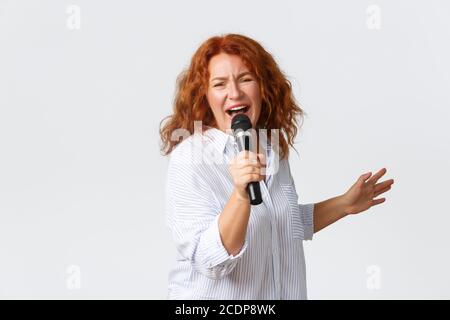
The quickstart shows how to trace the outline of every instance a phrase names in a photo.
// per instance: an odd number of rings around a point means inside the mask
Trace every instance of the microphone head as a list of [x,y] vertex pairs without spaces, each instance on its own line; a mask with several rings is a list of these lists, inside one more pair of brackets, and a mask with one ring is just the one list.
[[247,115],[243,114],[239,114],[235,116],[234,116],[232,120],[231,127],[234,130],[232,131],[240,130],[238,129],[245,131],[252,128],[252,125],[250,120]]

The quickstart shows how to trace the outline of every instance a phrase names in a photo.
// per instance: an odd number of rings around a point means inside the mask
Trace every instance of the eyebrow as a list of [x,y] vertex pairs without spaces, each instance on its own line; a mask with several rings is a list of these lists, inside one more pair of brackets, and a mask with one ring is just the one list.
[[[238,78],[240,78],[246,75],[251,75],[253,74],[249,71],[245,71],[247,72],[244,72],[238,75]],[[228,78],[226,77],[213,77],[215,78],[211,79],[211,81],[218,80],[225,80]]]

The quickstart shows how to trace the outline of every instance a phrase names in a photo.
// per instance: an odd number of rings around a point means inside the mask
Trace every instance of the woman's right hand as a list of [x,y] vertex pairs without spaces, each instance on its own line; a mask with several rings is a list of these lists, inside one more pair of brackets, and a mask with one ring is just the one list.
[[265,178],[261,171],[262,167],[261,162],[265,163],[263,160],[263,155],[254,153],[250,151],[241,151],[235,158],[230,161],[229,170],[233,180],[235,190],[241,199],[249,200],[247,191],[247,187],[248,183],[253,182],[261,181]]

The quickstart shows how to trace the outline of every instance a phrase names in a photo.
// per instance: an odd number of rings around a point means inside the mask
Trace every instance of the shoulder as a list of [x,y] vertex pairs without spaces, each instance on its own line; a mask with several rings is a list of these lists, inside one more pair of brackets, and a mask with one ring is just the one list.
[[170,154],[170,163],[177,163],[180,161],[184,162],[188,161],[195,165],[206,164],[204,163],[210,164],[210,162],[217,163],[217,160],[220,160],[226,143],[229,138],[227,134],[219,132],[216,130],[202,130],[204,131],[194,133],[184,138],[183,141],[178,144]]
[[170,154],[167,172],[167,182],[168,190],[171,192],[190,195],[197,194],[196,191],[201,190],[209,190],[209,186],[211,182],[211,173],[214,169],[205,158],[203,149],[206,142],[202,141],[201,136],[191,135],[183,140]]
[[199,154],[195,151],[201,151],[199,144],[201,137],[198,136],[198,134],[192,134],[189,136],[184,138],[183,141],[178,144],[172,151],[169,157],[169,163],[176,163],[180,161],[184,162],[188,160],[195,160],[195,156]]
[[168,166],[169,172],[175,172],[181,173],[184,175],[195,174],[210,170],[208,166],[210,163],[208,156],[211,152],[207,152],[213,144],[209,136],[204,134],[195,133],[187,137],[174,148],[169,157],[169,164]]

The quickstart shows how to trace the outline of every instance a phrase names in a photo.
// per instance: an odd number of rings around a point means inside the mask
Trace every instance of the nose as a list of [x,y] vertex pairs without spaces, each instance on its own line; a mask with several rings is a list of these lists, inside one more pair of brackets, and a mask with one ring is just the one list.
[[236,81],[230,81],[229,83],[228,94],[228,98],[234,100],[240,98],[242,92],[239,86]]

